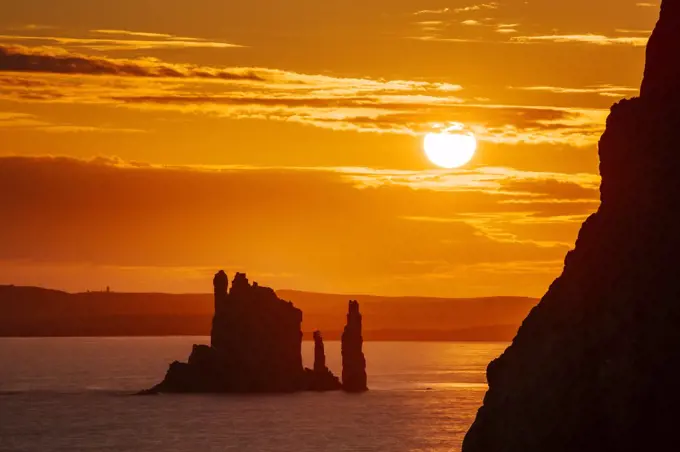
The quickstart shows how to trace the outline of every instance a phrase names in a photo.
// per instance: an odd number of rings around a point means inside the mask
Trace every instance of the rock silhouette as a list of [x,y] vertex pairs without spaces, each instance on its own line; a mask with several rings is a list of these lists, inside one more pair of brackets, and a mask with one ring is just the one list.
[[663,0],[661,17],[648,45],[646,70],[640,98],[622,101],[613,107],[600,143],[601,175],[601,208],[584,223],[574,250],[566,256],[564,271],[526,319],[510,347],[487,370],[489,389],[477,416],[464,441],[462,452],[581,452],[669,450],[667,444],[675,444],[680,405],[676,362],[680,343],[680,286],[678,282],[680,183],[680,0]]
[[678,82],[680,78],[680,64],[677,59],[677,55],[680,55],[680,39],[678,39],[680,27],[680,3],[676,0],[663,0],[661,8],[661,15],[647,46],[647,57],[644,78],[641,88],[641,98],[648,99],[663,97],[673,93],[675,97],[680,89]]
[[303,334],[301,330],[302,312],[291,303],[280,299],[272,289],[249,283],[246,274],[236,273],[230,290],[227,274],[220,270],[213,279],[215,306],[211,335],[211,345],[195,345],[187,363],[176,362],[172,363],[163,381],[143,394],[171,393],[276,393],[306,390],[325,391],[342,389],[341,383],[326,366],[323,342],[320,332],[315,333],[315,361],[313,370],[303,368],[301,349]]
[[323,339],[320,331],[315,331],[313,335],[315,344],[314,353],[315,360],[314,361],[314,372],[321,372],[327,369],[326,364],[325,352],[325,348],[323,343]]
[[327,368],[326,364],[325,349],[322,336],[320,331],[315,331],[313,336],[315,345],[314,350],[314,365],[312,370],[306,368],[307,386],[307,390],[318,391],[329,391],[342,389],[342,384],[338,378]]
[[362,329],[362,318],[357,301],[350,301],[347,317],[347,324],[342,335],[342,363],[343,367],[342,376],[343,389],[348,392],[363,392],[368,390],[367,384],[366,361],[362,349],[363,344]]

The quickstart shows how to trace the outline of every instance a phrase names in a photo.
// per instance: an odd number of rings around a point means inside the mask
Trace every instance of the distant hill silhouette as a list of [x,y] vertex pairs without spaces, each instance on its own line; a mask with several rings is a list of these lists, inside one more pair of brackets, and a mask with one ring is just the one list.
[[[625,452],[678,450],[677,435],[680,406],[678,380],[680,341],[680,282],[678,276],[680,253],[680,92],[680,0],[663,0],[661,17],[648,44],[646,69],[640,97],[614,104],[599,146],[602,180],[600,209],[583,223],[575,249],[566,256],[564,271],[524,322],[509,348],[487,367],[489,389],[475,420],[464,441],[462,452]],[[610,2],[611,15],[616,14],[617,2]]]
[[[175,335],[209,335],[214,305],[213,294],[183,294],[102,292],[72,293],[32,287],[0,286],[0,336],[142,336]],[[311,340],[313,330],[323,330],[325,340],[339,340],[344,327],[348,299],[362,299],[362,312],[366,319],[364,326],[364,340],[481,341],[507,341],[513,337],[522,320],[538,300],[530,298],[508,297],[454,299],[419,297],[393,297],[322,294],[280,289],[277,293],[283,299],[290,300],[305,313],[303,327],[306,339]]]

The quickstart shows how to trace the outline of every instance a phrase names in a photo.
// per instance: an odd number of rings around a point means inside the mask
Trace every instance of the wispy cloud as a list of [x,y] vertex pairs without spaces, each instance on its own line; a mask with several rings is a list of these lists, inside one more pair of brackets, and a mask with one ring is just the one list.
[[512,42],[521,43],[539,43],[543,42],[560,43],[576,43],[598,45],[604,46],[613,45],[621,45],[644,46],[647,44],[649,37],[640,37],[626,36],[612,37],[604,35],[594,34],[566,34],[564,35],[550,35],[528,36],[517,36],[511,38]]
[[[407,36],[407,39],[435,42],[468,43],[487,43],[506,44],[510,42],[507,38],[500,36],[518,33],[519,22],[504,22],[498,19],[491,17],[483,17],[477,14],[477,17],[462,18],[457,20],[444,20],[421,21],[414,23],[420,27],[420,35],[414,36]],[[487,5],[488,8],[494,5]]]
[[146,130],[133,128],[127,128],[104,126],[71,125],[61,125],[51,124],[35,128],[35,130],[50,133],[83,133],[118,134],[137,134],[146,133]]
[[440,26],[444,24],[444,22],[442,21],[435,20],[432,20],[428,21],[422,21],[416,22],[417,25],[424,26],[424,27],[431,26]]
[[10,26],[9,30],[16,31],[31,31],[48,30],[52,30],[58,28],[50,25],[36,24],[27,24],[19,26],[11,27]]
[[429,20],[425,21],[419,21],[414,24],[420,28],[420,32],[427,36],[438,36],[448,27],[449,23],[439,20]]
[[192,40],[196,40],[196,38],[178,38],[173,35],[169,34],[149,32],[141,32],[125,30],[101,29],[96,30],[91,30],[91,33],[108,35],[127,36],[148,37],[152,38],[173,39]]
[[44,122],[38,121],[34,115],[30,114],[14,112],[6,112],[0,111],[0,128],[9,128],[30,127],[41,126],[45,124]]
[[515,23],[512,23],[508,24],[499,24],[495,25],[496,27],[496,32],[506,34],[516,33],[518,32],[517,28],[519,27],[519,24]]
[[444,8],[440,9],[436,9],[430,10],[431,9],[421,10],[417,11],[412,14],[416,15],[430,15],[435,14],[433,15],[445,14],[451,11],[449,8]]
[[[465,224],[472,227],[478,234],[492,241],[499,243],[526,244],[547,248],[556,247],[567,248],[571,245],[567,242],[555,241],[544,241],[519,238],[517,235],[507,231],[501,226],[507,225],[506,220],[499,221],[500,225],[497,225],[490,221],[483,215],[474,214],[472,215],[462,215],[456,218],[422,217],[404,217],[404,220],[431,223],[458,223]],[[518,214],[509,214],[510,219]],[[531,213],[518,213],[524,216]],[[498,220],[497,216],[490,217]]]
[[495,2],[486,3],[471,5],[454,9],[454,12],[459,13],[475,11],[488,10],[494,10],[499,8],[499,3]]
[[474,4],[462,7],[455,8],[451,8],[429,9],[420,10],[413,13],[413,15],[442,15],[452,13],[462,13],[479,11],[490,10],[494,10],[499,8],[499,4],[496,2],[490,2],[488,3]]
[[547,86],[509,87],[512,89],[528,91],[547,92],[558,94],[595,94],[606,97],[620,98],[629,95],[633,95],[639,92],[639,88],[617,86],[605,84],[606,85],[597,85],[580,88],[574,88]]
[[124,133],[143,133],[146,131],[139,129],[123,128],[108,126],[103,126],[83,125],[63,123],[57,123],[45,120],[36,115],[24,113],[8,112],[0,112],[0,129],[27,130],[50,133],[113,133],[117,134]]
[[525,275],[529,274],[534,275],[541,274],[556,275],[564,268],[564,261],[559,259],[545,261],[519,261],[499,263],[484,263],[464,266],[466,271],[471,273],[476,272],[486,273],[492,276],[504,275]]
[[256,74],[243,70],[221,70],[213,68],[176,64],[166,64],[153,60],[147,60],[141,59],[135,60],[115,59],[75,54],[52,48],[31,48],[20,46],[6,47],[0,46],[0,71],[37,72],[68,74],[132,76],[137,77],[194,78],[263,81]]
[[652,31],[650,28],[649,30],[643,29],[616,29],[615,31],[618,33],[628,34],[647,35],[651,35]]
[[[103,34],[120,37],[103,38],[95,37],[73,37],[30,35],[0,35],[0,42],[14,42],[22,44],[27,44],[31,42],[41,42],[52,45],[57,45],[68,48],[98,51],[121,51],[184,48],[205,48],[222,49],[243,47],[242,45],[199,38],[182,37],[166,34],[128,31],[124,30],[94,30],[90,32],[94,36]],[[150,39],[126,39],[126,37],[148,38]]]
[[471,38],[467,38],[447,37],[435,35],[426,35],[422,36],[411,36],[406,39],[429,42],[439,42],[462,43],[476,43],[483,42],[482,40]]
[[[588,202],[598,201],[599,193],[598,188],[601,180],[599,175],[583,173],[573,174],[549,172],[523,171],[505,167],[480,167],[471,169],[418,171],[396,170],[379,170],[364,168],[338,168],[333,170],[341,173],[359,188],[373,188],[387,186],[399,186],[417,190],[428,190],[449,192],[472,191],[496,195],[506,195],[515,200],[524,199],[530,202],[540,203],[547,199],[584,200]],[[439,221],[450,221],[445,219]]]
[[464,90],[460,85],[430,81],[396,80],[378,80],[366,78],[350,78],[298,73],[264,68],[221,68],[165,63],[158,60],[93,57],[50,48],[0,47],[0,70],[8,74],[0,80],[0,99],[12,101],[96,104],[120,106],[142,110],[158,110],[189,114],[205,114],[234,119],[261,119],[303,124],[327,129],[379,133],[418,134],[431,131],[434,124],[457,122],[466,124],[481,140],[498,143],[559,143],[581,146],[596,143],[608,111],[538,106],[497,105],[490,103],[480,103],[460,97]]

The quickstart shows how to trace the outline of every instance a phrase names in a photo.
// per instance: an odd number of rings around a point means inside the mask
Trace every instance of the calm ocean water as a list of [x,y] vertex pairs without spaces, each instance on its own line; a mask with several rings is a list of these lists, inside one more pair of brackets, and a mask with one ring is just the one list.
[[[371,392],[361,395],[307,393],[275,396],[178,396],[132,397],[131,392],[152,386],[162,378],[170,361],[187,358],[193,343],[206,343],[207,338],[106,338],[0,339],[0,452],[91,451],[161,451],[165,452],[232,451],[390,451],[459,451],[464,434],[472,421],[486,389],[484,372],[489,361],[501,353],[506,344],[462,343],[365,343]],[[341,372],[339,342],[328,342],[326,348],[328,365],[337,374]],[[312,366],[313,344],[305,341],[303,348],[305,365]]]

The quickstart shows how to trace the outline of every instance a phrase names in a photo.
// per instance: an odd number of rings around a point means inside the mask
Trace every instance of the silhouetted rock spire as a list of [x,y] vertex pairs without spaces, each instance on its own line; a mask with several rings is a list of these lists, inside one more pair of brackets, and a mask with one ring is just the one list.
[[313,370],[306,369],[307,381],[307,389],[315,391],[331,391],[341,389],[342,385],[339,379],[327,368],[326,363],[325,350],[322,335],[320,331],[315,331],[313,335],[314,341],[314,363]]
[[216,273],[213,279],[214,293],[216,302],[225,300],[228,293],[228,277],[224,271],[221,270],[217,273]]
[[676,361],[680,347],[680,285],[678,281],[678,260],[680,256],[680,176],[680,109],[677,105],[680,79],[680,0],[664,0],[661,18],[649,44],[646,72],[640,98],[622,101],[613,107],[600,146],[602,184],[600,209],[583,224],[576,246],[566,257],[564,271],[526,319],[510,347],[487,367],[488,390],[477,416],[464,441],[463,452],[583,452],[668,450],[667,444],[676,444],[680,402]]
[[314,349],[314,372],[319,372],[323,371],[327,368],[326,365],[325,350],[323,341],[322,336],[320,331],[315,331],[313,334],[315,346]]
[[347,324],[342,335],[342,379],[343,389],[348,392],[362,392],[367,390],[366,362],[362,348],[363,343],[362,330],[362,317],[359,310],[359,303],[356,301],[350,301],[347,317]]
[[215,335],[215,319],[221,318],[224,312],[227,308],[228,290],[228,277],[225,272],[222,270],[215,275],[213,280],[214,292],[214,312],[213,323],[211,333],[211,343],[212,345],[212,340]]

